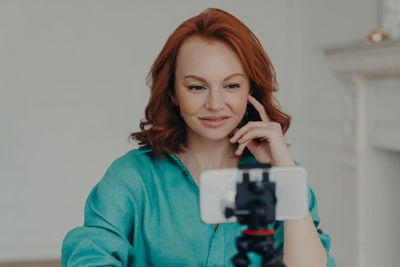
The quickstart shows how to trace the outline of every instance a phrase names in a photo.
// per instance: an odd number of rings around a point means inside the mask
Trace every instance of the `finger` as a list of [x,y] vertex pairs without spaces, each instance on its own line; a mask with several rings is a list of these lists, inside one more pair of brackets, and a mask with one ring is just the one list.
[[260,145],[255,142],[249,142],[246,147],[247,147],[249,151],[253,154],[258,147]]
[[256,139],[264,141],[268,141],[273,133],[273,129],[271,127],[270,129],[266,128],[254,128],[245,133],[238,141],[239,144],[246,142],[250,140]]
[[228,136],[230,139],[234,137],[233,136],[239,131],[239,128],[235,128]]
[[236,128],[236,129],[232,131],[232,135],[228,138],[230,138],[229,141],[233,143],[236,142],[237,137],[241,135],[240,134],[236,134],[241,130],[238,128]]
[[248,126],[247,125],[243,126],[243,127],[239,129],[237,127],[234,131],[234,132],[233,136],[228,140],[232,143],[235,143],[247,130],[249,128],[245,126]]
[[250,94],[248,97],[248,102],[250,102],[258,112],[262,121],[266,121],[267,122],[271,121],[265,110],[264,106],[257,100],[252,96]]
[[235,152],[236,155],[238,156],[242,154],[248,143],[249,145],[249,143],[253,141],[251,140],[248,141],[244,143],[240,144]]
[[243,143],[245,144],[240,144],[235,152],[235,155],[240,156],[243,152],[246,147],[247,143]]
[[268,123],[262,122],[261,121],[262,125],[256,125],[253,127],[251,127],[244,133],[241,136],[237,141],[237,142],[241,143],[246,141],[249,139],[258,139],[260,138],[265,140],[273,138],[278,136],[282,134],[281,133],[280,125],[272,122]]
[[249,122],[244,126],[236,131],[234,135],[230,138],[230,142],[234,143],[235,142],[250,129],[254,127],[260,127],[264,126],[265,123],[260,121],[256,122]]

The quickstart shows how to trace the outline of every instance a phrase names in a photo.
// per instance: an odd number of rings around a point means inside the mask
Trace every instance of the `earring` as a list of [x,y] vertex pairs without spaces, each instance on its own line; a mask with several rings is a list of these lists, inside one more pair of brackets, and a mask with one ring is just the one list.
[[169,98],[170,98],[171,105],[174,107],[178,106],[176,99],[174,97],[170,96]]

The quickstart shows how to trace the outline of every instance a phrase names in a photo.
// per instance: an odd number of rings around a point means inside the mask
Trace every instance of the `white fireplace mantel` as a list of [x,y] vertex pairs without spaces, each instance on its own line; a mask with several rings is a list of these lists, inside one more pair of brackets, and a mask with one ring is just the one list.
[[[328,64],[331,69],[345,85],[345,107],[346,117],[344,123],[347,137],[354,137],[357,139],[352,141],[358,142],[358,148],[363,149],[365,145],[371,145],[378,148],[390,151],[400,152],[400,83],[393,82],[392,89],[384,89],[390,81],[400,81],[400,41],[387,41],[381,43],[366,45],[355,45],[344,47],[326,49],[325,52]],[[386,85],[384,83],[376,84],[377,81],[386,81]],[[379,103],[374,103],[374,96]],[[371,124],[371,117],[374,121]]]
[[354,238],[357,240],[354,253],[358,267],[387,266],[397,266],[400,261],[400,246],[398,230],[396,225],[400,224],[400,214],[398,206],[400,202],[400,197],[397,191],[400,189],[400,41],[385,41],[380,43],[366,45],[362,44],[325,49],[324,51],[329,67],[343,83],[343,104],[344,112],[343,123],[344,129],[343,168],[345,177],[350,183],[355,185],[355,195],[357,220]]
[[361,44],[325,49],[325,53],[330,67],[335,73],[341,76],[357,75],[377,77],[382,76],[400,76],[400,41],[386,41],[381,43],[369,44]]

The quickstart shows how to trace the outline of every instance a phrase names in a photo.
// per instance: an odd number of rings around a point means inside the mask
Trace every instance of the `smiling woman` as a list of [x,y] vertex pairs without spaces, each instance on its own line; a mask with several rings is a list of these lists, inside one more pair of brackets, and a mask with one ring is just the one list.
[[[241,94],[247,89],[265,108],[272,120],[281,125],[283,134],[287,131],[290,125],[290,116],[282,112],[273,93],[278,90],[274,68],[256,36],[239,20],[227,12],[217,9],[209,9],[184,22],[171,34],[152,67],[148,76],[148,84],[151,89],[151,95],[145,112],[146,118],[141,124],[142,132],[132,133],[130,137],[138,141],[141,146],[150,146],[157,156],[161,156],[162,152],[179,153],[185,148],[181,145],[187,143],[186,124],[175,99],[176,90],[185,86],[196,91],[203,89],[211,90],[213,94],[218,93],[215,89],[222,86],[228,88],[237,87],[234,83],[239,80]],[[257,120],[257,116],[253,115],[244,119],[248,121]],[[238,77],[227,77],[238,72]],[[244,97],[245,104],[248,101]]]
[[194,138],[208,139],[218,141],[227,137],[240,122],[245,114],[247,103],[247,97],[249,93],[249,80],[239,58],[230,46],[223,42],[207,40],[197,36],[186,39],[180,48],[178,53],[175,74],[174,95],[171,100],[180,108],[180,113],[186,125],[186,142],[195,142]]
[[[85,209],[85,224],[69,232],[63,242],[62,266],[232,266],[230,260],[237,252],[235,240],[242,230],[238,223],[226,223],[212,226],[201,221],[199,203],[199,177],[201,172],[209,169],[234,168],[241,164],[256,163],[269,163],[273,166],[293,166],[294,162],[287,147],[284,136],[290,125],[290,117],[281,111],[273,94],[278,90],[274,70],[259,41],[249,29],[235,17],[224,11],[211,8],[184,22],[172,33],[153,65],[148,77],[151,93],[140,131],[129,135],[142,147],[131,151],[113,162],[102,179],[95,187],[88,198]],[[316,199],[309,187],[309,212],[304,219],[273,223],[276,241],[275,248],[283,252],[283,260],[287,266],[307,267],[336,265],[328,254],[330,243],[329,236],[316,230],[319,223]],[[261,266],[261,258],[251,255],[252,266]],[[250,114],[250,107],[256,112]]]

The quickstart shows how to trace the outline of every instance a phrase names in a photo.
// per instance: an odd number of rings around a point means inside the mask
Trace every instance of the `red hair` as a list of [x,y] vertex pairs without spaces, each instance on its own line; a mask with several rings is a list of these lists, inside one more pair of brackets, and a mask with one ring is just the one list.
[[[179,109],[172,104],[171,98],[174,94],[174,84],[176,60],[179,49],[183,42],[190,37],[199,36],[206,39],[222,41],[231,46],[238,55],[249,77],[251,94],[262,104],[271,120],[280,123],[284,135],[289,128],[291,119],[289,115],[281,111],[277,100],[273,94],[278,88],[275,71],[269,59],[257,37],[237,18],[225,11],[213,8],[208,8],[198,15],[185,21],[171,34],[157,58],[153,64],[147,77],[147,83],[151,90],[149,101],[145,110],[145,117],[140,124],[141,131],[132,133],[129,137],[138,141],[140,147],[150,147],[159,158],[163,152],[176,153],[182,151],[181,144],[185,144],[186,134],[186,124],[179,115]],[[257,120],[250,117],[246,120]]]

